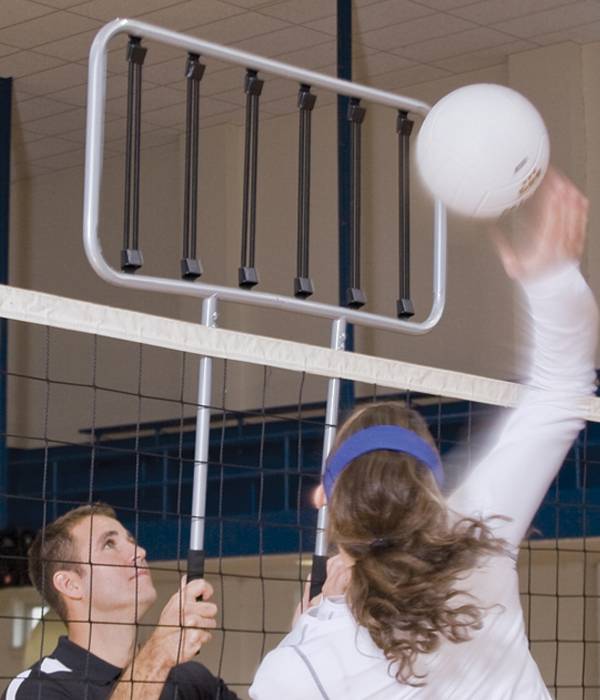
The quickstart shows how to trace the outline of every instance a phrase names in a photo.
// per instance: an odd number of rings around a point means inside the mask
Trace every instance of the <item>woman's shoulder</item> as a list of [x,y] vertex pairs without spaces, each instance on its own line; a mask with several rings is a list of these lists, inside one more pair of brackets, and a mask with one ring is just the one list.
[[323,697],[321,693],[323,670],[320,666],[320,661],[330,648],[337,648],[339,641],[353,636],[352,626],[357,626],[344,599],[333,600],[326,598],[300,616],[290,633],[271,651],[264,657],[258,669],[249,693],[252,700],[274,700],[283,697],[289,700]]
[[327,635],[327,636],[337,633],[345,633],[349,629],[358,627],[344,596],[324,597],[318,604],[311,607],[300,616],[292,630],[280,644],[290,646],[297,644],[304,644],[312,639]]
[[[366,629],[359,626],[344,598],[327,598],[300,616],[293,630],[262,661],[250,692],[250,697],[257,700],[268,700],[277,697],[277,689],[286,689],[285,698],[342,697],[366,697],[360,692],[356,692],[356,685],[364,675],[376,669],[376,676],[384,683],[389,683],[389,662],[375,645]],[[293,686],[293,695],[288,694]]]
[[307,610],[304,614],[309,618],[322,621],[325,620],[331,621],[331,620],[340,622],[353,620],[352,613],[344,595],[334,596],[322,597],[321,601],[316,605]]

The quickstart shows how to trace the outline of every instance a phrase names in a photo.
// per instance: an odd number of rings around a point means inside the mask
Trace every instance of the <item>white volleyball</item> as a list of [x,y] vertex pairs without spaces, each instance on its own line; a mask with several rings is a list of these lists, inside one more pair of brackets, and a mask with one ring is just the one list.
[[549,138],[544,122],[536,108],[521,94],[504,86],[493,84],[474,84],[453,91],[440,100],[427,115],[418,134],[416,145],[417,168],[424,184],[433,197],[440,199],[450,210],[468,217],[493,218],[518,205],[532,194],[543,178],[549,163]]

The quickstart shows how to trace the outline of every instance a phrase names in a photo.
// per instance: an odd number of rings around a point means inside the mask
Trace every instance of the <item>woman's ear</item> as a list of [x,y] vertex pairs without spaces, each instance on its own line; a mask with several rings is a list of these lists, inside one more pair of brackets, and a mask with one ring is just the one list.
[[324,488],[321,483],[315,490],[313,494],[313,502],[315,507],[319,509],[326,504],[326,496]]

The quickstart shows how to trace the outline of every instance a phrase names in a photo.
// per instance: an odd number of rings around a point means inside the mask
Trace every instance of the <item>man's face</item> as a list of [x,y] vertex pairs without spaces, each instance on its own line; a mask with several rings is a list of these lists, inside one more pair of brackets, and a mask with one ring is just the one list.
[[101,515],[95,515],[84,519],[73,527],[71,532],[75,546],[76,560],[83,562],[81,579],[83,586],[84,596],[81,602],[86,606],[92,621],[135,623],[156,599],[156,593],[146,559],[146,551],[136,543],[132,535],[115,519]]

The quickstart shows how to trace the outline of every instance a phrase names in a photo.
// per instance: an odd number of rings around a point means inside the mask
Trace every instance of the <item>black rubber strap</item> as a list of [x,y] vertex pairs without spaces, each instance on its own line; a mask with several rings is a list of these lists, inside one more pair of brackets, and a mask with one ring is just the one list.
[[189,550],[188,554],[187,569],[187,581],[189,582],[193,580],[204,578],[205,556],[205,552],[202,550]]
[[320,594],[327,577],[327,565],[328,557],[324,555],[315,555],[313,557],[312,564],[310,588],[309,599],[311,600]]

